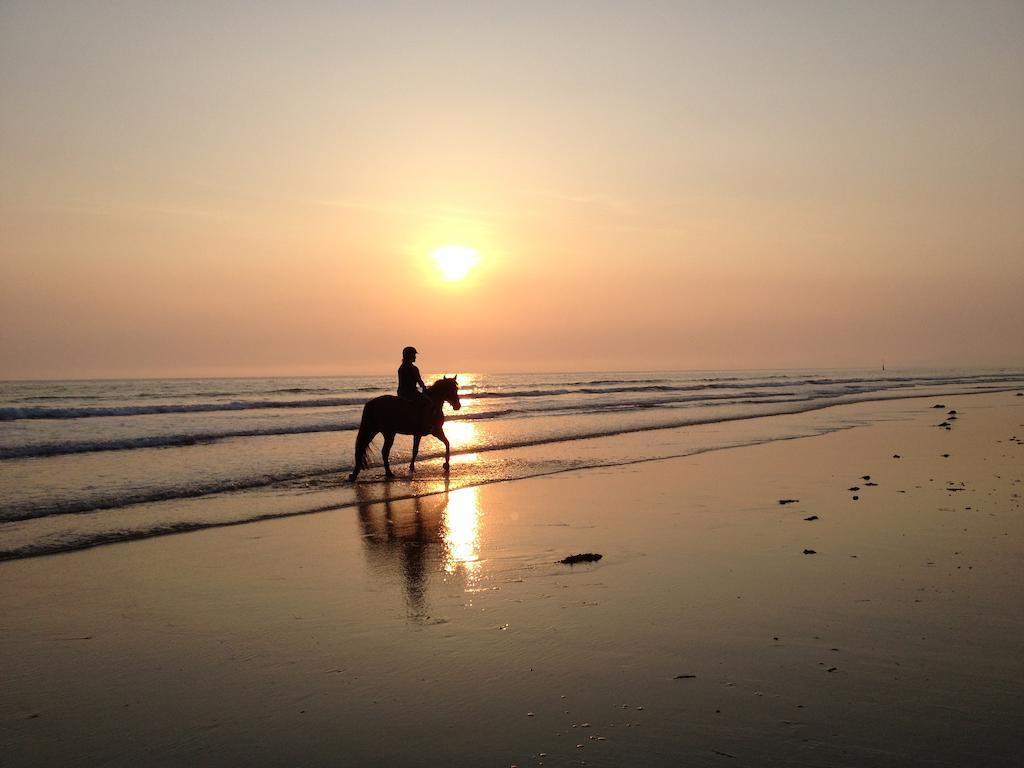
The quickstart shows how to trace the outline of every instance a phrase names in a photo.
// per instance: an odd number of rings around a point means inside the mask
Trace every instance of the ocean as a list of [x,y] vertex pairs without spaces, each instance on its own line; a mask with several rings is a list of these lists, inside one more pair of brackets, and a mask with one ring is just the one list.
[[[361,377],[51,381],[0,381],[0,559],[45,555],[108,543],[438,493],[455,488],[579,469],[687,455],[717,448],[789,438],[852,426],[841,419],[819,421],[812,427],[788,417],[837,404],[875,400],[1017,390],[1024,388],[1024,371],[1008,370],[790,371],[513,374],[459,374],[462,410],[446,410],[446,432],[452,444],[453,462],[448,478],[441,469],[442,444],[425,437],[415,477],[407,473],[411,438],[397,438],[391,464],[400,477],[385,483],[378,457],[355,485],[345,481],[353,462],[354,436],[365,401],[394,391],[394,375]],[[714,424],[744,422],[740,430],[714,430]]]

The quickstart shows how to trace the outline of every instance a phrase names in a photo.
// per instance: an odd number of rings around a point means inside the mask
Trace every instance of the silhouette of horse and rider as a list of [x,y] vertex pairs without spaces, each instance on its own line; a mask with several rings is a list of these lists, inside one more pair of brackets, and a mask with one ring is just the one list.
[[348,479],[355,482],[361,470],[367,468],[367,454],[372,440],[380,433],[385,438],[381,451],[387,479],[395,476],[390,467],[389,456],[396,434],[413,435],[412,455],[409,467],[411,473],[415,471],[415,463],[422,436],[433,435],[445,445],[444,472],[448,473],[450,466],[450,444],[443,430],[444,419],[443,404],[447,401],[456,411],[461,408],[456,377],[444,377],[429,386],[425,385],[415,364],[417,350],[413,347],[404,347],[402,365],[398,370],[398,391],[396,396],[386,395],[372,399],[364,407],[356,439],[354,468]]

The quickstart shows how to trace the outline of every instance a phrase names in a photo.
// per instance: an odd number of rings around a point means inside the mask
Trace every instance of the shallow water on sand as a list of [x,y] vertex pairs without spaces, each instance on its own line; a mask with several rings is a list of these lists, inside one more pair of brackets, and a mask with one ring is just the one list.
[[[429,438],[423,442],[418,475],[382,485],[380,468],[370,468],[353,487],[343,482],[352,464],[352,445],[363,402],[392,389],[391,377],[335,378],[0,382],[0,558],[39,555],[116,541],[355,504],[368,499],[414,497],[438,492],[446,486],[438,460],[440,444]],[[447,488],[532,476],[602,464],[619,464],[698,452],[735,444],[739,433],[749,443],[803,435],[791,416],[840,403],[930,395],[1008,390],[1024,387],[1024,371],[910,371],[796,371],[459,375],[462,410],[447,413],[446,431],[456,456]],[[406,474],[410,440],[399,438],[392,456],[396,470]],[[750,419],[750,428],[716,439],[714,424]]]

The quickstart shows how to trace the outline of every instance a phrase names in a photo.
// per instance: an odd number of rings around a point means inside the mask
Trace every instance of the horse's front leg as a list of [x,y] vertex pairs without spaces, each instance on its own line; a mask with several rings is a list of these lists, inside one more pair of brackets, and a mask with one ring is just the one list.
[[438,426],[436,430],[432,432],[433,436],[442,441],[445,446],[445,459],[443,467],[445,473],[448,474],[450,467],[450,445],[449,441],[445,435],[442,426]]
[[389,456],[395,437],[395,432],[387,432],[384,436],[384,442],[382,448],[382,455],[385,471],[385,476],[389,478],[394,477],[394,473],[391,470],[389,462]]
[[418,453],[421,437],[419,434],[415,434],[413,438],[412,455],[409,467],[410,473],[415,473],[415,463]]

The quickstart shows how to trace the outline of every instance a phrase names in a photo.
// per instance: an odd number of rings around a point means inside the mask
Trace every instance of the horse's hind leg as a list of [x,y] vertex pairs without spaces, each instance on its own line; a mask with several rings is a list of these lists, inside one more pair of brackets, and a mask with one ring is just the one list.
[[394,474],[391,470],[389,460],[390,451],[392,447],[395,437],[395,432],[388,432],[384,434],[384,442],[382,448],[382,455],[385,471],[385,476],[389,478],[394,477]]
[[413,457],[409,463],[409,471],[411,473],[416,471],[416,458],[420,451],[420,435],[414,433],[413,438]]

